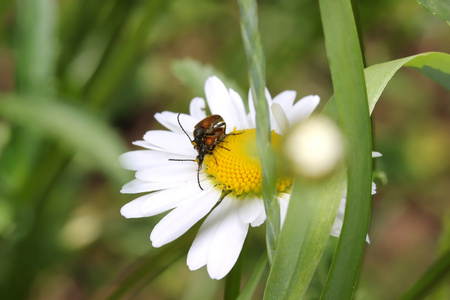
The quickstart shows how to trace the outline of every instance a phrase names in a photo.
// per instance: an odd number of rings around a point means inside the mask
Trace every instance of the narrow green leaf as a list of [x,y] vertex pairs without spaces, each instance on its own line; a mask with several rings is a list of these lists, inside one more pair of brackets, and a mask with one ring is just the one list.
[[263,254],[262,254],[257,263],[251,275],[248,279],[242,290],[237,298],[237,300],[251,300],[254,293],[256,289],[258,283],[261,279],[267,266],[267,254],[265,253]]
[[[366,86],[368,97],[369,110],[372,112],[384,89],[395,73],[403,66],[407,66],[415,69],[428,76],[449,90],[450,90],[450,80],[447,79],[450,73],[450,55],[442,53],[432,52],[416,55],[375,65],[365,69]],[[336,119],[338,118],[338,113],[336,100],[334,95],[328,102],[324,110],[325,114]],[[340,282],[344,277],[338,279]],[[346,183],[344,180],[342,184]],[[340,274],[343,276],[346,274]]]
[[111,300],[131,298],[137,294],[138,290],[156,278],[182,257],[192,238],[191,234],[188,234],[178,239],[176,242],[170,244],[163,248],[156,249],[149,254],[135,262],[132,266],[128,267],[125,273],[118,277],[117,284],[113,286],[109,295],[105,296],[103,291],[101,297],[94,297]]
[[[445,253],[450,252],[450,210],[446,209],[448,210],[443,214],[442,219],[442,224],[438,246],[438,250],[437,252],[439,257],[444,257]],[[427,299],[432,300],[450,299],[450,285],[444,283],[450,282],[450,266],[448,266],[449,270],[448,269],[447,274],[436,280],[436,288],[431,290],[429,295]],[[432,285],[431,288],[435,288]],[[427,272],[429,275],[431,273]],[[440,285],[437,284],[440,283]]]
[[152,33],[151,29],[161,15],[161,11],[165,8],[168,2],[158,0],[156,1],[147,1],[141,2],[141,6],[142,13],[137,24],[130,20],[121,33],[117,35],[106,50],[94,73],[87,83],[84,88],[84,97],[89,99],[93,106],[97,107],[101,107],[108,98],[116,89],[120,83],[129,73],[130,69],[137,60],[147,46],[148,38],[149,34]]
[[450,2],[447,0],[416,0],[429,11],[433,14],[437,16],[445,21],[450,25]]
[[348,171],[347,198],[344,222],[336,252],[326,285],[322,294],[322,299],[348,299],[352,297],[358,276],[370,217],[372,165],[371,154],[371,128],[363,66],[355,23],[350,0],[319,0],[327,54],[329,60],[339,119],[347,141],[348,157],[347,161]]
[[17,77],[19,91],[23,93],[43,94],[47,94],[51,91],[53,79],[54,63],[54,46],[55,23],[56,15],[55,0],[42,0],[38,1],[32,0],[22,0],[18,2],[18,21],[19,33],[17,36],[19,52],[17,62],[18,62]]
[[271,131],[269,119],[269,109],[267,101],[265,97],[265,60],[259,33],[258,28],[257,5],[255,0],[238,0],[241,13],[241,31],[245,50],[249,67],[249,80],[256,113],[255,121],[256,125],[257,141],[257,146],[262,168],[262,193],[264,201],[266,214],[266,220],[268,256],[270,265],[272,265],[273,257],[276,250],[280,229],[280,212],[277,198],[275,185],[276,181],[276,169],[273,151],[271,147]]
[[345,174],[342,167],[332,175],[319,181],[307,181],[296,178],[290,200],[285,221],[271,271],[269,277],[264,299],[302,299],[310,283],[321,257],[330,233],[344,189],[343,182]]
[[[365,69],[366,86],[367,90],[369,109],[372,112],[383,91],[391,79],[401,67],[405,66],[415,69],[434,80],[445,88],[450,91],[450,55],[448,54],[437,52],[428,52],[407,57],[371,66]],[[336,102],[333,96],[328,102],[324,110],[326,114],[335,118],[337,117],[337,109]]]
[[171,65],[172,70],[175,75],[180,81],[191,89],[195,95],[200,95],[204,93],[204,85],[207,78],[214,75],[219,77],[223,81],[227,87],[230,87],[240,94],[241,96],[245,95],[241,89],[235,81],[228,78],[223,74],[210,65],[204,65],[200,62],[190,58],[179,60],[175,60]]
[[223,300],[235,300],[239,294],[240,290],[241,283],[242,261],[242,252],[237,261],[230,272],[226,277],[225,279],[224,296]]
[[113,179],[116,183],[121,184],[128,179],[127,173],[118,166],[117,161],[118,156],[126,150],[123,143],[116,133],[104,123],[72,106],[59,102],[48,99],[45,101],[33,101],[11,95],[0,97],[0,115],[8,120],[12,123],[22,126],[32,132],[38,132],[42,135],[51,137],[60,142],[66,148],[69,153],[78,153],[90,158],[90,162],[101,170],[108,176]]
[[434,288],[449,274],[450,274],[450,250],[448,250],[435,261],[425,273],[400,299],[403,300],[417,300],[424,299],[429,293]]

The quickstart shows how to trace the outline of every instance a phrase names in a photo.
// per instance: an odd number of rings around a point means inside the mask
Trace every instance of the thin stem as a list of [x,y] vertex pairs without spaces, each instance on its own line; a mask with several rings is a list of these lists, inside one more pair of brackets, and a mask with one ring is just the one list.
[[424,299],[434,288],[438,286],[441,282],[450,272],[450,250],[449,250],[436,260],[430,267],[414,285],[399,299],[404,300],[415,300]]
[[270,122],[266,122],[270,119],[268,103],[265,97],[265,60],[259,33],[258,28],[257,5],[255,0],[240,0],[238,1],[241,12],[241,31],[245,50],[249,67],[249,80],[255,107],[256,115],[255,119],[257,135],[257,143],[262,169],[262,193],[264,201],[266,214],[267,244],[269,262],[271,266],[279,238],[280,226],[280,214],[279,205],[277,200],[275,184],[276,180],[276,170],[273,152],[271,146],[271,133]]

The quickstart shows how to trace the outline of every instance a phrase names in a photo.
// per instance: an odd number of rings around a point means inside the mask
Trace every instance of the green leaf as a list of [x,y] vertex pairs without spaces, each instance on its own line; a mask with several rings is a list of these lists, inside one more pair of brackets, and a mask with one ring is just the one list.
[[18,62],[17,77],[19,91],[23,93],[47,94],[51,91],[53,79],[54,61],[55,54],[54,51],[55,18],[56,20],[55,9],[55,0],[42,0],[38,1],[32,0],[23,0],[18,2],[18,21],[19,33],[17,36],[19,52],[17,62]]
[[[395,73],[403,66],[411,67],[421,72],[437,82],[450,91],[450,81],[449,77],[450,71],[450,55],[436,52],[430,52],[416,55],[379,64],[369,67],[365,69],[366,86],[367,90],[369,109],[372,112],[384,89]],[[325,114],[336,119],[338,115],[336,99],[334,95],[328,102],[324,110]],[[337,286],[346,278],[347,272],[347,267],[340,269],[335,269]],[[351,260],[353,253],[340,251],[340,255],[345,256],[347,260]],[[346,184],[344,180],[342,184]]]
[[235,81],[228,78],[223,74],[210,65],[202,65],[199,61],[189,58],[179,60],[175,60],[171,65],[172,70],[175,75],[180,81],[191,89],[195,95],[200,95],[204,93],[204,85],[207,78],[214,75],[219,77],[223,81],[226,86],[231,88],[238,92],[241,96],[246,95],[238,85]]
[[266,240],[268,251],[269,264],[272,265],[273,259],[276,249],[280,231],[280,211],[278,201],[276,195],[276,169],[274,156],[271,146],[271,133],[270,122],[266,121],[270,119],[268,103],[265,97],[265,60],[259,33],[258,26],[257,5],[255,0],[238,0],[241,13],[241,33],[249,67],[249,81],[256,113],[255,117],[258,153],[260,158],[262,171],[262,193],[265,207],[266,217]]
[[287,214],[274,260],[273,266],[270,273],[264,299],[302,299],[307,289],[319,262],[330,233],[344,189],[343,183],[345,174],[342,167],[329,177],[318,181],[308,181],[296,178],[290,199]]
[[446,279],[446,276],[450,274],[450,250],[448,250],[439,257],[422,276],[400,299],[403,300],[417,300],[424,299],[428,295],[431,290],[437,286],[442,280]]
[[[384,89],[392,78],[401,67],[410,67],[420,72],[429,77],[450,91],[450,55],[448,54],[437,52],[428,52],[374,65],[365,69],[366,86],[367,90],[369,109],[372,112]],[[329,117],[337,118],[337,108],[335,99],[333,95],[328,102],[324,110]]]
[[370,217],[372,165],[371,152],[371,127],[363,65],[356,27],[350,1],[346,0],[319,0],[327,54],[330,63],[330,67],[337,107],[338,117],[347,141],[347,150],[349,154],[347,160],[348,175],[346,211],[343,225],[336,252],[327,282],[322,293],[321,299],[348,299],[352,297],[358,276]]
[[445,21],[450,25],[450,2],[447,0],[417,0],[418,2],[433,14],[437,16]]
[[251,300],[254,293],[256,289],[258,283],[261,279],[267,266],[267,254],[265,253],[263,254],[262,254],[257,263],[251,275],[248,279],[242,290],[237,298],[237,300]]
[[167,1],[156,0],[154,1],[146,1],[140,2],[139,13],[139,20],[135,22],[131,18],[122,30],[121,34],[114,35],[114,39],[110,42],[93,74],[84,87],[83,98],[87,98],[94,107],[102,107],[124,78],[129,74],[130,70],[133,65],[148,46],[149,35],[155,33],[151,29],[163,14],[163,10],[167,7]]
[[122,184],[127,180],[128,176],[125,171],[118,166],[117,157],[126,150],[119,136],[109,127],[104,123],[99,120],[72,106],[49,99],[45,101],[41,101],[34,99],[32,101],[27,98],[12,95],[4,96],[0,96],[0,115],[8,120],[12,123],[23,127],[32,132],[37,132],[41,135],[50,137],[61,143],[66,148],[69,153],[78,153],[90,158],[90,162],[112,179],[118,184]]
[[232,300],[236,299],[239,294],[240,290],[241,283],[242,261],[243,260],[242,256],[242,252],[237,261],[230,272],[225,278],[224,295],[223,299],[226,300]]

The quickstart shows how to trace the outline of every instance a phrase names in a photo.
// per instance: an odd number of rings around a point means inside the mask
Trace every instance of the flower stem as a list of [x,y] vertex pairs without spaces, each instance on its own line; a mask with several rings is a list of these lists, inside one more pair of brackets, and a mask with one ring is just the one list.
[[275,252],[280,230],[280,216],[279,205],[277,200],[275,184],[276,180],[276,170],[273,151],[270,146],[271,142],[271,133],[270,122],[266,122],[270,119],[268,103],[265,97],[265,60],[259,33],[258,28],[257,5],[255,0],[238,0],[241,13],[241,31],[245,50],[249,67],[249,80],[255,107],[256,115],[255,119],[257,136],[257,143],[262,169],[262,193],[265,205],[266,217],[267,239],[268,257],[271,266]]

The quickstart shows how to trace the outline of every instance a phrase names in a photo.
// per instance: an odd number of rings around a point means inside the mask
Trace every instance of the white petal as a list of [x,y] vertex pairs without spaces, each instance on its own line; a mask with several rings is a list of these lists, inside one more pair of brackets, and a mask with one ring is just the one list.
[[271,107],[271,111],[274,118],[280,130],[279,134],[283,134],[286,133],[290,126],[289,125],[289,121],[281,105],[277,103],[273,103]]
[[286,132],[289,128],[289,121],[286,112],[290,111],[293,107],[296,95],[296,91],[291,91],[287,90],[289,91],[284,91],[276,96],[273,100],[273,102],[271,106],[271,110],[275,120],[282,134]]
[[148,196],[142,204],[140,208],[141,214],[144,216],[151,216],[156,215],[171,209],[175,207],[182,201],[188,197],[197,194],[201,191],[195,180],[184,184],[180,184],[178,187],[159,191],[158,191],[146,196]]
[[159,123],[168,129],[172,131],[180,134],[184,134],[183,129],[192,137],[192,133],[195,125],[200,121],[194,118],[189,115],[184,114],[180,114],[178,121],[178,113],[163,111],[163,112],[155,114],[154,117]]
[[[330,234],[331,235],[337,237],[339,237],[342,229],[344,217],[345,213],[346,199],[344,196],[341,200],[336,217],[333,224]],[[367,234],[366,238],[366,242],[370,244],[369,236]]]
[[264,204],[262,200],[259,200],[258,203],[259,207],[260,206],[259,210],[259,214],[257,218],[253,221],[251,222],[251,226],[253,227],[257,227],[261,225],[266,219],[265,209]]
[[288,206],[289,202],[290,195],[288,194],[282,193],[278,198],[280,209],[280,227],[282,228],[286,217],[287,211]]
[[210,248],[212,242],[218,228],[218,225],[225,216],[227,212],[231,202],[223,200],[208,216],[201,226],[193,243],[191,246],[187,256],[187,264],[190,270],[196,270],[207,264],[208,259],[208,255]]
[[[268,107],[269,108],[270,122],[271,129],[276,131],[277,133],[281,133],[281,132],[276,121],[275,120],[273,115],[271,111],[272,102],[272,98],[267,88],[265,90],[265,95]],[[249,110],[250,112],[248,118],[250,124],[254,129],[256,122],[256,113],[255,111],[253,97],[250,88],[249,93]]]
[[192,99],[190,103],[190,115],[196,119],[201,120],[205,118],[206,116],[205,108],[206,106],[205,101],[203,98],[197,97],[193,99]]
[[280,134],[282,133],[272,113],[271,109],[273,102],[272,98],[268,89],[266,87],[265,90],[265,96],[267,101],[268,109],[269,109],[270,123],[271,129]]
[[188,230],[211,210],[219,199],[220,197],[220,192],[212,186],[211,187],[191,196],[191,197],[184,199],[182,203],[175,209],[168,214],[156,225],[151,234],[150,237],[153,246],[157,248],[170,242],[178,238]]
[[212,114],[217,114],[221,115],[227,124],[228,128],[233,128],[237,125],[235,123],[235,119],[232,103],[227,89],[220,79],[215,76],[207,78],[205,85],[205,92],[207,101]]
[[288,90],[282,92],[273,98],[273,103],[277,103],[281,105],[284,110],[287,111],[291,109],[294,103],[296,96],[297,93],[294,91]]
[[339,218],[336,218],[333,224],[330,234],[331,236],[338,237],[340,236],[341,228],[342,230],[343,220]]
[[343,219],[345,211],[346,203],[346,198],[344,197],[342,197],[341,200],[337,213],[337,217],[341,218],[342,219]]
[[249,113],[247,119],[251,128],[255,128],[255,119],[256,113],[252,94],[251,89],[249,89],[248,98]]
[[143,138],[147,142],[149,146],[147,148],[155,150],[162,151],[175,154],[184,155],[196,156],[196,152],[191,143],[188,137],[184,134],[176,133],[168,131],[162,130],[153,130],[145,133]]
[[319,96],[313,95],[309,96],[306,96],[301,99],[296,103],[294,105],[289,111],[286,111],[291,127],[292,126],[296,123],[309,117],[313,111],[314,111],[318,104],[319,104],[320,100]]
[[123,186],[120,192],[124,194],[131,194],[138,193],[149,192],[175,187],[179,185],[179,182],[163,182],[165,183],[157,182],[151,182],[143,181],[138,179],[134,179]]
[[145,169],[151,167],[155,165],[159,165],[161,161],[167,161],[175,155],[169,153],[151,150],[137,150],[135,151],[130,151],[123,154],[119,157],[119,162],[123,168],[130,170],[134,170],[135,171]]
[[[332,236],[340,238],[339,237],[342,229],[343,223],[343,219],[339,218],[336,218],[332,227],[330,234]],[[369,245],[370,244],[370,240],[368,235],[366,235],[366,241]]]
[[196,177],[198,165],[196,162],[190,161],[162,161],[160,165],[154,165],[153,167],[142,170],[136,171],[136,178],[144,181],[157,182],[163,182],[172,181],[176,182],[185,181],[190,179]]
[[373,158],[380,157],[383,155],[379,152],[373,151],[372,152],[372,156]]
[[121,215],[127,218],[138,218],[145,217],[141,212],[140,208],[149,196],[150,195],[144,195],[126,204],[122,207],[120,211]]
[[216,224],[217,230],[210,246],[207,264],[207,269],[209,274],[212,279],[220,279],[227,275],[236,262],[242,249],[248,230],[248,224],[242,223],[237,216],[237,208],[240,200],[230,197],[225,199],[221,202],[227,201],[231,202],[226,215],[220,222]]
[[[133,141],[132,143],[133,145],[149,149],[153,149],[153,145],[147,142],[142,140],[137,140],[139,141]],[[169,132],[168,130],[167,132]]]
[[257,219],[261,212],[261,207],[260,202],[262,202],[263,201],[255,196],[248,196],[244,199],[238,201],[241,201],[237,211],[239,219],[244,223],[251,223]]
[[[231,99],[233,110],[233,115],[236,128],[238,130],[251,128],[248,123],[244,104],[239,94],[232,89],[229,89],[230,101]],[[230,132],[231,131],[235,128],[231,128]]]
[[376,185],[373,181],[372,184],[372,189],[371,193],[372,195],[376,194]]

